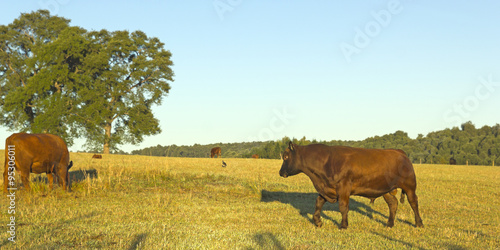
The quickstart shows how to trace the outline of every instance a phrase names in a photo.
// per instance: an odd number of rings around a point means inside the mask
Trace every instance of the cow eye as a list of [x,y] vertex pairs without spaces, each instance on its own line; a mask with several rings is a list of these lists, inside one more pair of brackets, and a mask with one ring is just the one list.
[[282,158],[285,160],[289,159],[288,158],[288,156],[286,155]]

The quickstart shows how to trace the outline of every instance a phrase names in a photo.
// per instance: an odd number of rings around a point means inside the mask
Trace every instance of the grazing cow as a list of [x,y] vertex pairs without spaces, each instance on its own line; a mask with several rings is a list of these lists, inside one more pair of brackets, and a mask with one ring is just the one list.
[[214,158],[214,156],[217,156],[217,158],[221,157],[221,148],[219,147],[215,147],[211,149],[211,158]]
[[365,149],[340,146],[328,146],[321,144],[313,144],[305,146],[298,146],[290,142],[288,147],[283,154],[283,163],[279,173],[283,178],[301,173],[306,174],[311,180],[319,195],[316,201],[316,206],[313,218],[316,227],[322,227],[320,214],[323,206],[326,201],[333,203],[339,201],[339,209],[342,215],[340,229],[347,229],[348,223],[349,195],[355,195],[370,198],[383,196],[389,207],[389,217],[387,227],[393,227],[398,203],[396,197],[390,193],[400,187],[406,194],[409,202],[414,212],[416,227],[424,227],[418,209],[418,199],[416,193],[416,178],[412,164],[405,154],[397,150]]
[[6,140],[4,182],[4,192],[6,192],[9,185],[8,178],[15,175],[14,168],[20,174],[22,182],[27,190],[31,190],[29,180],[30,173],[40,174],[46,172],[50,188],[53,189],[53,174],[59,180],[59,184],[62,185],[64,190],[71,190],[69,179],[69,169],[72,167],[73,163],[69,161],[69,154],[66,143],[58,136],[50,134],[38,134],[16,133],[9,136]]
[[456,165],[456,160],[454,158],[450,158],[449,163],[451,165]]
[[92,157],[92,159],[102,159],[102,155],[98,154],[94,154]]
[[257,154],[253,154],[251,157],[255,159],[258,159],[259,157],[259,155]]

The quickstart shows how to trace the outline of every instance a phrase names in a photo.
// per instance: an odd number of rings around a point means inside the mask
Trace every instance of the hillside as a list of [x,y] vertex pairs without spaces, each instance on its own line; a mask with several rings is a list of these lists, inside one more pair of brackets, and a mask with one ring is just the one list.
[[493,165],[500,160],[500,124],[478,128],[468,121],[460,126],[429,133],[425,137],[420,133],[416,139],[410,138],[406,132],[400,131],[387,135],[371,137],[361,141],[347,141],[335,140],[329,141],[307,140],[304,136],[301,140],[285,137],[278,141],[231,143],[223,143],[203,145],[196,144],[192,146],[179,146],[175,145],[150,147],[140,150],[131,151],[134,155],[141,155],[179,157],[193,157],[200,158],[209,157],[211,147],[221,146],[222,150],[222,158],[249,158],[253,154],[258,154],[260,158],[279,159],[280,153],[288,146],[288,140],[303,146],[312,143],[321,143],[329,145],[339,145],[368,148],[395,148],[404,150],[414,163],[441,164],[448,164],[451,158],[455,159],[458,165]]

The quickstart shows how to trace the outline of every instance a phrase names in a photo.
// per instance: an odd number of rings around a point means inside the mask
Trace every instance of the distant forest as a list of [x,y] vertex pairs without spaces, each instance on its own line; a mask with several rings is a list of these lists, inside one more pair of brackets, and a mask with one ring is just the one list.
[[222,158],[249,158],[254,154],[258,154],[259,158],[280,159],[280,152],[284,152],[290,140],[299,145],[305,145],[313,143],[320,143],[328,145],[337,145],[366,148],[385,148],[401,149],[405,151],[413,163],[448,164],[451,158],[456,159],[456,164],[463,165],[467,163],[471,165],[485,165],[500,164],[500,124],[491,127],[487,125],[477,129],[474,124],[469,121],[460,126],[429,133],[426,137],[420,133],[416,139],[411,139],[406,132],[400,131],[387,135],[371,137],[361,141],[346,141],[336,140],[328,141],[308,140],[304,137],[300,139],[285,137],[277,141],[230,143],[220,143],[204,145],[195,144],[191,146],[179,146],[175,145],[165,146],[160,145],[132,151],[131,154],[157,156],[182,157],[192,157],[203,158],[210,157],[210,149],[214,147],[222,147]]

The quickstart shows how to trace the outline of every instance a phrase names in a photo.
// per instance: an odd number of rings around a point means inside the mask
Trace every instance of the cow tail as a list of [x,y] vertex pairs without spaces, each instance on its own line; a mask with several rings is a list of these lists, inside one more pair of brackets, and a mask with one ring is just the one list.
[[68,171],[73,165],[73,163],[71,160],[67,168]]
[[402,190],[400,199],[400,203],[402,203],[403,204],[405,200],[404,198],[406,194],[407,193],[403,190],[405,189],[400,189]]

